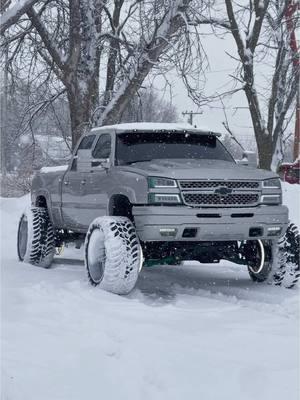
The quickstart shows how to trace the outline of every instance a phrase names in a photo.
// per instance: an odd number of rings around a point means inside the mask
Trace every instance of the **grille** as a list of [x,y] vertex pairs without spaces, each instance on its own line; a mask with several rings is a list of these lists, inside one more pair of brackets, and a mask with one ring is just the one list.
[[259,188],[259,182],[255,181],[189,181],[185,180],[187,181],[180,181],[180,187],[183,189],[201,189],[212,188],[221,187],[219,186],[235,189],[241,189],[239,188],[246,189],[255,189]]
[[210,193],[183,193],[183,197],[186,204],[189,205],[215,206],[222,206],[226,205],[235,206],[254,205],[258,202],[259,198],[259,194],[249,193],[229,194],[225,196],[222,196],[218,194]]

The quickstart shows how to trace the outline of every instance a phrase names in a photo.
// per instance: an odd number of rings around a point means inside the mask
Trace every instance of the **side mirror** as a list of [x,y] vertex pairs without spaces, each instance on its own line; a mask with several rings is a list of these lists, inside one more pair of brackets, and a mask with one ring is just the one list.
[[236,160],[237,163],[241,165],[257,168],[257,157],[256,152],[250,151],[245,151],[243,154],[242,159],[240,160]]
[[93,168],[97,168],[97,167],[101,169],[109,169],[110,167],[110,159],[108,158],[106,159],[92,159],[91,162],[91,167]]

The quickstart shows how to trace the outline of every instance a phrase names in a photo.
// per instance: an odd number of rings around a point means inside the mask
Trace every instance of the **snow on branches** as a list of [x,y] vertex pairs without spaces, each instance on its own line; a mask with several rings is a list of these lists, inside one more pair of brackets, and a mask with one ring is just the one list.
[[10,0],[5,1],[1,2],[1,9],[0,30],[0,34],[3,35],[6,30],[11,26],[17,22],[22,15],[26,13],[27,10],[35,4],[39,0],[19,0],[15,3],[12,6]]
[[[59,81],[69,102],[73,140],[73,147],[86,128],[94,124],[117,123],[132,97],[140,89],[143,82],[150,72],[163,70],[163,65],[172,64],[172,57],[168,57],[168,52],[176,53],[176,45],[182,46],[181,38],[190,32],[188,12],[192,3],[200,3],[196,0],[184,0],[166,1],[154,0],[148,1],[136,0],[132,1],[120,0],[61,0],[43,3],[39,1],[34,7],[32,2],[24,0],[22,23],[13,22],[13,30],[7,29],[6,42],[9,47],[9,60],[14,60],[15,66],[18,61],[24,71],[24,61],[28,66],[28,71],[33,71],[32,65],[37,65],[36,71],[38,75],[43,66],[48,72],[47,79],[52,76]],[[189,57],[193,57],[188,52],[188,40],[184,50]]]

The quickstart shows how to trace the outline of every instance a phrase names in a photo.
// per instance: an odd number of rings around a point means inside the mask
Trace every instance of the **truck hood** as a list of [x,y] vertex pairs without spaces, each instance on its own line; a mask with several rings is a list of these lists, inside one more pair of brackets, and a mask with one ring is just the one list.
[[264,170],[252,168],[226,161],[216,160],[205,160],[183,159],[166,160],[158,159],[156,160],[141,162],[137,162],[128,166],[124,166],[122,169],[140,174],[146,176],[156,176],[167,177],[177,179],[207,179],[236,180],[240,179],[245,180],[260,180],[277,177],[276,173]]

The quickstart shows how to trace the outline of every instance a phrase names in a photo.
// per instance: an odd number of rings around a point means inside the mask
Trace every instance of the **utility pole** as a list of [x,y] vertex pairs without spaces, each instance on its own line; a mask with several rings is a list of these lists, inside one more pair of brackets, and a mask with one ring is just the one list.
[[182,112],[182,114],[183,116],[188,115],[189,115],[188,122],[189,124],[193,126],[193,116],[195,115],[199,115],[203,114],[203,111],[197,112],[189,111],[191,112],[186,111],[184,112]]

